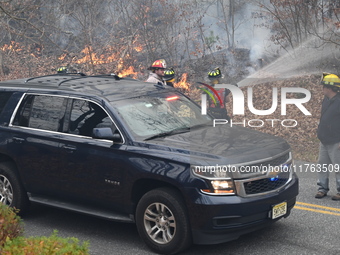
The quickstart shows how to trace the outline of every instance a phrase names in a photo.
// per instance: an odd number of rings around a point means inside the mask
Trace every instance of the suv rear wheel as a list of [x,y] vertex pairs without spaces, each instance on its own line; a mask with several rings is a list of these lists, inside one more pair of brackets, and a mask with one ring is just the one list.
[[0,202],[4,204],[14,208],[19,209],[19,214],[23,215],[27,211],[29,203],[27,195],[16,174],[15,167],[12,163],[8,162],[0,163]]
[[140,200],[137,206],[136,215],[136,221],[139,234],[146,244],[155,252],[166,254],[175,254],[187,248],[191,243],[191,232],[185,206],[182,197],[175,190],[167,188],[160,188],[147,192]]

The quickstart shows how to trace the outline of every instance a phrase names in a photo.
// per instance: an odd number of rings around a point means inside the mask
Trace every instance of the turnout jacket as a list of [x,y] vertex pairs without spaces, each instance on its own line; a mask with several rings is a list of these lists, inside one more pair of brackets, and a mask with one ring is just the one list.
[[163,85],[163,86],[167,85],[164,79],[160,77],[155,73],[151,72],[149,75],[149,76],[146,81],[147,82],[153,83],[156,84]]
[[322,144],[332,144],[340,142],[340,95],[338,92],[337,95],[330,99],[327,97],[323,98],[320,121],[318,126],[317,135]]

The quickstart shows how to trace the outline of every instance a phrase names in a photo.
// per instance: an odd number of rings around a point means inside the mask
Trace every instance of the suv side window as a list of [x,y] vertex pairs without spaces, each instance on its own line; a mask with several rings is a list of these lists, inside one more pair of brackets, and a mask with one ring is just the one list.
[[100,106],[95,103],[85,100],[77,99],[73,99],[69,126],[68,133],[79,135],[92,137],[93,128],[100,127],[109,127],[112,129],[114,126],[111,120],[107,114]]
[[64,120],[65,110],[66,110],[67,98],[55,96],[37,95],[26,95],[19,108],[14,120],[13,124],[16,125],[26,127],[51,131],[60,131]]
[[0,113],[2,112],[8,100],[11,96],[14,93],[12,92],[1,92],[0,95]]

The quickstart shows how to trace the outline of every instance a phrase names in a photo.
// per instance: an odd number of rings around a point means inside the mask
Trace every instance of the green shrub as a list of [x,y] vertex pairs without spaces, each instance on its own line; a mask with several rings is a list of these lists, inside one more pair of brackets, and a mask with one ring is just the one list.
[[0,204],[0,247],[3,246],[6,241],[11,240],[19,236],[23,233],[23,224],[21,219],[17,214],[18,211],[8,206],[1,203]]
[[62,238],[57,235],[56,229],[51,236],[47,237],[32,237],[26,238],[21,236],[12,240],[8,240],[4,245],[1,251],[2,255],[58,255],[88,255],[88,243],[86,242],[79,244],[79,240],[76,238]]

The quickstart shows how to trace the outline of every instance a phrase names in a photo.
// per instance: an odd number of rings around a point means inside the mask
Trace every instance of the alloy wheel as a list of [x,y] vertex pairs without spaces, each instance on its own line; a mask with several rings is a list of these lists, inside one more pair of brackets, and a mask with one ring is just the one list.
[[144,226],[149,237],[155,242],[161,244],[167,244],[172,240],[175,235],[176,231],[176,221],[174,216],[171,210],[165,205],[161,203],[154,203],[149,205],[145,211],[144,216]]

